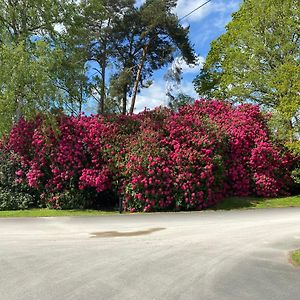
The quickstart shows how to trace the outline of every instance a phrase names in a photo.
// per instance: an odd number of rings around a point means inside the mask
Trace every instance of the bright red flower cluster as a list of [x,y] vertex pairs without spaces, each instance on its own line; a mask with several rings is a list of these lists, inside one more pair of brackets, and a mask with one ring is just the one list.
[[293,162],[291,155],[270,140],[266,120],[257,106],[249,105],[233,106],[225,102],[199,100],[194,105],[182,107],[178,113],[174,113],[167,109],[158,109],[132,116],[111,116],[107,117],[93,116],[61,116],[57,118],[57,126],[52,126],[43,121],[41,117],[29,122],[22,120],[14,127],[10,134],[8,147],[20,156],[22,169],[17,172],[17,176],[39,191],[43,196],[48,195],[48,203],[55,203],[56,208],[60,194],[78,191],[100,193],[107,190],[113,190],[122,198],[124,209],[131,211],[146,211],[176,209],[202,209],[212,205],[227,195],[245,196],[250,195],[273,196],[285,194],[291,181],[290,173]]
[[270,197],[285,194],[288,187],[291,182],[290,174],[293,163],[293,159],[289,153],[275,143],[271,141],[267,124],[267,119],[260,111],[258,106],[247,104],[234,107],[230,104],[218,101],[197,101],[194,107],[187,107],[183,109],[192,111],[215,122],[220,130],[225,130],[228,141],[228,155],[225,163],[227,171],[227,182],[229,189],[227,193],[240,196],[256,195]]

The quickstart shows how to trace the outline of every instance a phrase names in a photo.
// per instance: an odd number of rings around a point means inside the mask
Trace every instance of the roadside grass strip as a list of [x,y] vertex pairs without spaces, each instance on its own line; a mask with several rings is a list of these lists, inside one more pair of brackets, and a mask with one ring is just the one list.
[[298,266],[300,267],[300,249],[293,251],[291,254],[290,258],[293,265]]
[[110,215],[118,213],[117,211],[110,211],[88,210],[61,210],[49,209],[46,208],[42,209],[34,209],[24,210],[4,211],[0,211],[0,217],[53,217],[74,216],[95,216]]
[[217,210],[227,210],[238,209],[261,208],[271,208],[294,207],[300,207],[300,195],[295,196],[275,198],[267,198],[245,197],[233,197],[227,198],[215,205],[212,209]]

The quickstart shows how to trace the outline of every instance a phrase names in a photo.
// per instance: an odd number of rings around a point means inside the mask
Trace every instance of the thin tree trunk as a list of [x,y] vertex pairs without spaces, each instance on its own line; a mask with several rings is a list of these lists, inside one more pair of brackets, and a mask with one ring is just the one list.
[[82,108],[83,98],[83,89],[81,84],[80,89],[80,94],[79,109],[79,114],[83,113],[82,112]]
[[134,86],[133,95],[132,97],[130,109],[129,113],[132,114],[133,114],[134,109],[137,95],[139,82],[140,82],[142,74],[142,72],[146,58],[147,52],[148,52],[149,44],[148,44],[144,47],[142,57],[140,63],[138,67],[138,69]]
[[15,114],[13,120],[13,124],[18,123],[20,120],[22,116],[22,104],[23,106],[22,102],[21,97],[17,97],[15,101],[16,105],[16,109]]
[[127,92],[128,88],[127,86],[128,85],[124,86],[123,91],[122,107],[122,114],[125,115],[127,111]]
[[[100,58],[101,64],[100,63],[101,71],[101,91],[100,102],[98,108],[98,113],[102,115],[105,113],[106,92],[106,74],[107,60],[109,56],[108,50],[108,46],[110,37],[109,32],[106,32],[105,36],[101,39],[100,39],[103,45],[103,52],[101,60]],[[109,28],[111,23],[111,19],[109,17],[108,21],[107,28]]]
[[294,129],[294,128],[292,120],[290,118],[289,122],[290,136],[290,142],[294,142],[295,141],[294,132],[293,133]]
[[101,65],[101,88],[100,93],[101,93],[100,97],[100,101],[98,105],[98,113],[102,115],[104,114],[104,107],[106,96],[105,86],[106,82],[105,78],[106,74],[106,58],[104,57],[102,62]]

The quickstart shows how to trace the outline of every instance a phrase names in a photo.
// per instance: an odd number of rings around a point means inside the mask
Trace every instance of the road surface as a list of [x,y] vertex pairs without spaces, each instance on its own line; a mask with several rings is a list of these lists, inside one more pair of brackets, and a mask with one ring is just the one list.
[[300,300],[300,269],[290,264],[288,260],[289,251],[300,247],[300,208],[279,209],[180,213],[165,213],[134,215],[121,215],[93,217],[21,218],[0,219],[0,300],[28,299],[32,300],[55,299],[89,299],[162,299],[245,300],[249,299],[292,300]]

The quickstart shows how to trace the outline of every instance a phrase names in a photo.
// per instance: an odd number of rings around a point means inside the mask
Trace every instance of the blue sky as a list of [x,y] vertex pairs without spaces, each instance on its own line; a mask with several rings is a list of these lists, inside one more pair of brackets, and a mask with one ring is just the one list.
[[[231,20],[231,14],[239,9],[242,0],[212,0],[211,2],[181,21],[183,26],[190,26],[190,38],[191,42],[194,46],[196,53],[199,57],[200,65],[190,69],[186,64],[182,64],[183,72],[183,79],[179,90],[196,98],[198,97],[194,90],[192,82],[195,77],[199,72],[201,65],[204,61],[207,54],[210,48],[210,43],[224,32],[226,24]],[[136,105],[136,112],[149,108],[153,108],[160,105],[167,105],[167,97],[165,96],[166,86],[166,82],[164,78],[167,68],[154,72],[152,87],[142,90],[140,94],[138,95]],[[179,18],[184,16],[203,3],[207,0],[179,0],[175,11]],[[142,3],[145,0],[137,0],[138,5]]]

